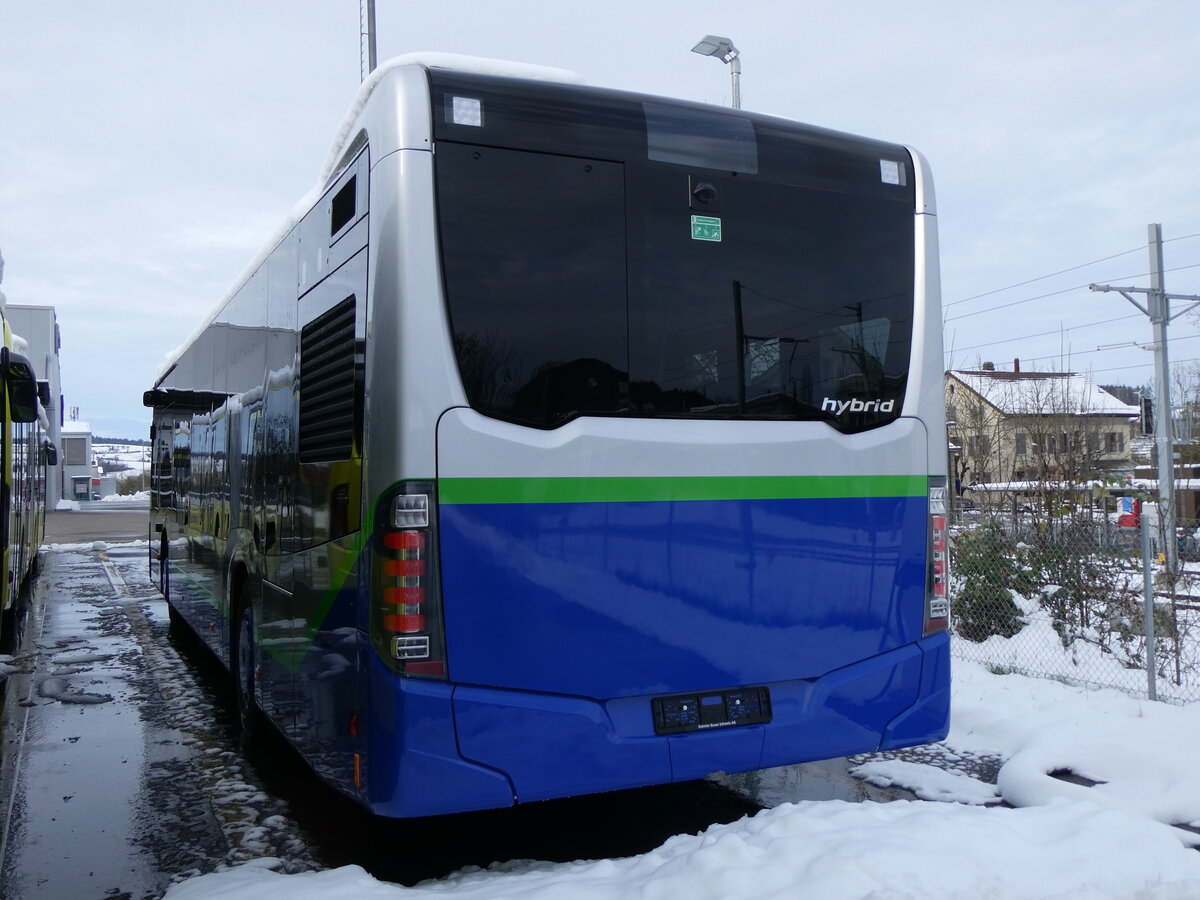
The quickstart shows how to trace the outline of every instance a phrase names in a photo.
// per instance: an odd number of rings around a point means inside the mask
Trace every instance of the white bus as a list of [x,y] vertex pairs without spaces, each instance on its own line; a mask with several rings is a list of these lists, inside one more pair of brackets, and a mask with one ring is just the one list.
[[172,617],[189,625],[232,670],[245,724],[265,719],[286,736],[322,777],[382,816],[423,816],[747,770],[938,740],[948,729],[949,673],[943,498],[946,470],[935,206],[928,167],[914,150],[752,113],[581,85],[526,68],[407,57],[376,71],[356,100],[320,189],[148,391]]

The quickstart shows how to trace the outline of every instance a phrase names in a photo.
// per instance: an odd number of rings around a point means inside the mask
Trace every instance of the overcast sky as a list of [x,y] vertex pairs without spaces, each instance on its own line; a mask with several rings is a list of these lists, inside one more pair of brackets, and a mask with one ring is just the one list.
[[[548,0],[378,0],[379,58],[430,49],[570,68],[591,84],[729,105],[729,67],[688,51],[707,32],[731,37],[742,53],[744,108],[914,146],[928,157],[935,174],[940,225],[948,363],[962,367],[993,359],[999,365],[1091,371],[1100,383],[1150,382],[1152,354],[1130,344],[1150,341],[1150,323],[1117,294],[1091,294],[1089,281],[1148,287],[1147,224],[1163,224],[1168,291],[1200,294],[1200,2],[1080,0],[805,3],[613,0],[600,5]],[[164,357],[189,335],[316,178],[332,137],[361,80],[358,0],[211,0],[201,3],[65,0],[51,4],[0,0],[0,247],[6,263],[3,290],[11,304],[54,305],[62,328],[63,392],[99,435],[141,437],[150,419],[140,402]],[[1200,360],[1198,319],[1184,316],[1171,325],[1173,361]]]

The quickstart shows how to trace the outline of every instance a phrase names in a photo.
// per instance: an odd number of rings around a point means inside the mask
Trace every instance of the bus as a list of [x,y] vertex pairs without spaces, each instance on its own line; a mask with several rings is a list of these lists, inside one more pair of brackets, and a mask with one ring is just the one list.
[[24,349],[24,342],[11,331],[4,309],[4,295],[0,293],[0,484],[0,624],[0,653],[14,653],[20,640],[21,597],[38,568],[38,555],[44,535],[47,467],[57,463],[57,450],[48,438],[49,428],[46,411],[50,404],[49,383],[37,381],[32,364],[17,348]]
[[163,582],[173,619],[193,630],[233,673],[239,723],[278,729],[320,777],[382,817],[427,816],[691,779],[931,742],[947,734],[949,691],[944,500],[946,459],[935,208],[928,166],[914,150],[748,112],[582,85],[551,71],[436,56],[395,59],[364,82],[316,189],[182,349],[169,356],[143,402],[153,410],[153,507],[161,511]]

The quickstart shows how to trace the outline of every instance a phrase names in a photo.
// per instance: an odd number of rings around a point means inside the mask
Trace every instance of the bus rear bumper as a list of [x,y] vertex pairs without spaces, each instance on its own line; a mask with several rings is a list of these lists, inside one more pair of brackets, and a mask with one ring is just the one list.
[[583,698],[467,686],[453,687],[453,705],[458,747],[463,759],[508,776],[518,803],[698,778],[716,771],[737,772],[829,758],[940,739],[946,733],[949,696],[948,640],[940,636],[908,645],[814,679],[769,684],[773,716],[769,723],[662,736],[654,733],[650,696],[598,701]]
[[950,660],[950,636],[946,632],[922,640],[919,646],[923,654],[921,685],[917,700],[913,705],[893,719],[884,734],[879,750],[888,750],[940,741],[948,735],[951,699]]

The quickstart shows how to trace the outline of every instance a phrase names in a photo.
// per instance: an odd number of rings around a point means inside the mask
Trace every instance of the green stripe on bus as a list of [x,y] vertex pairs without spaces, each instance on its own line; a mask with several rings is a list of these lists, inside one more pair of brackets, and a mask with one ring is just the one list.
[[858,475],[854,476],[748,476],[658,477],[443,478],[438,480],[439,502],[450,505],[484,504],[627,502],[858,498],[927,496],[928,477],[924,475]]

